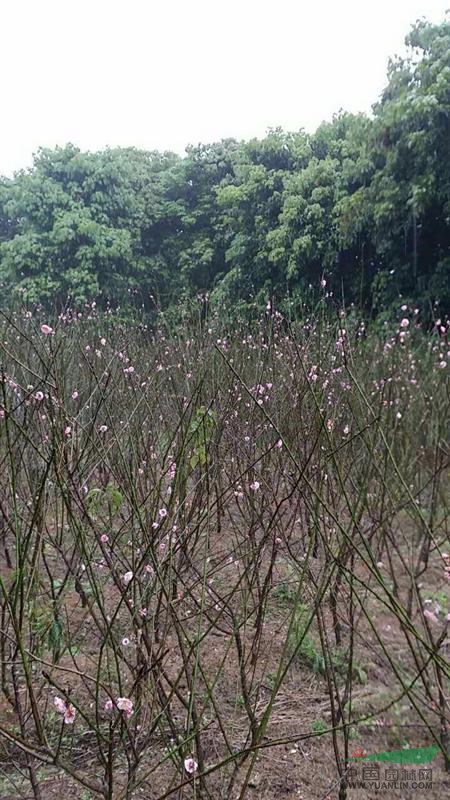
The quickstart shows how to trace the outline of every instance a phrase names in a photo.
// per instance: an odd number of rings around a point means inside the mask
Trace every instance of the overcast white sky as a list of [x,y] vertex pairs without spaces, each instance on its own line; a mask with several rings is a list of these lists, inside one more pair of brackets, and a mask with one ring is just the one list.
[[369,111],[384,85],[388,57],[402,51],[404,38],[412,23],[421,15],[440,22],[450,0],[220,0],[0,0],[0,74],[1,78],[0,175],[31,164],[32,153],[40,146],[52,146],[70,141],[88,150],[119,145],[182,151],[188,143],[208,142],[230,136],[241,138],[263,135],[269,126],[311,130],[341,108],[352,111]]

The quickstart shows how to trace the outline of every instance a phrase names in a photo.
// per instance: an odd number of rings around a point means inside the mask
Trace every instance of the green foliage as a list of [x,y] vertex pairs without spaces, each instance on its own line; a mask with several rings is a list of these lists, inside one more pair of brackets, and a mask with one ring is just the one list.
[[189,427],[190,439],[192,443],[192,454],[189,462],[192,469],[196,467],[204,467],[207,462],[207,453],[216,425],[216,419],[213,411],[204,407],[199,407],[195,413]]
[[93,488],[87,493],[86,500],[86,504],[90,511],[97,514],[103,511],[107,511],[111,516],[115,516],[119,512],[124,500],[123,494],[113,484],[108,484],[104,490],[98,487]]
[[407,37],[408,57],[390,61],[386,86],[372,118],[342,112],[311,135],[270,130],[264,139],[241,142],[229,139],[188,149],[184,159],[170,153],[142,152],[131,148],[84,154],[72,145],[38,152],[32,169],[0,181],[0,280],[6,302],[42,303],[59,309],[95,301],[104,307],[137,305],[148,311],[166,309],[199,294],[216,309],[247,314],[273,300],[309,295],[326,276],[328,293],[377,313],[402,297],[426,307],[439,302],[445,312],[450,306],[450,20],[438,25],[419,21]]
[[282,605],[290,605],[294,603],[296,598],[296,593],[297,589],[295,583],[291,580],[284,580],[278,584],[275,588],[273,592],[274,598]]
[[32,302],[46,302],[62,306],[69,300],[76,305],[94,299],[124,301],[135,292],[148,304],[150,292],[162,292],[164,283],[159,244],[152,246],[151,231],[160,217],[163,192],[161,184],[177,157],[121,149],[92,154],[83,153],[70,144],[66,148],[39,151],[31,171],[18,173],[13,180],[3,180],[0,185],[0,274],[9,294]]
[[52,654],[53,661],[57,663],[64,648],[65,637],[62,624],[50,606],[39,605],[34,602],[29,605],[28,613],[30,629],[33,639],[35,651],[43,656],[47,648]]
[[[289,640],[289,650],[296,657],[298,661],[306,665],[314,672],[325,675],[329,665],[336,675],[345,678],[348,671],[348,653],[341,647],[328,652],[326,658],[321,646],[307,629],[310,612],[308,606],[300,604],[296,609]],[[367,683],[367,673],[358,662],[354,661],[352,668],[352,678],[361,684]]]
[[312,726],[312,731],[316,734],[321,734],[325,732],[328,728],[326,722],[320,719],[315,721],[314,722]]

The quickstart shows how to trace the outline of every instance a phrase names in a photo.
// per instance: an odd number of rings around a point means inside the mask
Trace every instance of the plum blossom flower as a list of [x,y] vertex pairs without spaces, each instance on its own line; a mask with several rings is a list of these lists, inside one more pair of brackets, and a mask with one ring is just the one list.
[[184,760],[184,767],[187,773],[192,774],[196,772],[198,768],[198,764],[192,756],[190,756]]
[[76,710],[72,704],[68,703],[64,714],[64,720],[65,724],[73,724],[75,720],[76,714]]
[[109,538],[107,534],[102,534],[100,538],[101,543],[104,544],[108,544],[109,542]]
[[58,712],[64,714],[65,712],[66,704],[64,700],[56,696],[55,695],[54,701],[54,705]]
[[255,480],[250,485],[250,489],[252,489],[252,491],[258,491],[260,487],[260,482],[259,482]]
[[45,324],[42,324],[40,329],[41,331],[44,335],[48,335],[53,333],[53,328],[47,324],[43,323]]
[[113,706],[113,701],[110,699],[108,699],[105,703],[104,707],[105,711],[109,712],[112,710]]
[[77,390],[74,390],[71,396],[73,400],[76,400],[78,398],[79,394]]
[[99,428],[99,432],[101,433],[105,433],[108,429],[109,428],[105,425],[101,425]]
[[133,578],[133,572],[131,571],[129,571],[125,573],[122,578],[122,581],[125,586],[128,586],[131,581]]
[[116,702],[117,708],[121,711],[123,711],[128,718],[132,715],[133,711],[133,700],[123,697],[119,697]]
[[42,391],[37,391],[34,396],[36,401],[39,402],[40,402],[44,399],[44,395]]
[[54,699],[54,705],[56,709],[59,713],[63,714],[65,724],[73,724],[75,720],[76,714],[76,710],[73,705],[69,702],[62,699],[56,696]]
[[400,323],[400,327],[404,329],[409,327],[409,321],[407,318],[403,318]]
[[169,480],[172,481],[174,480],[176,473],[176,462],[172,462],[169,468]]

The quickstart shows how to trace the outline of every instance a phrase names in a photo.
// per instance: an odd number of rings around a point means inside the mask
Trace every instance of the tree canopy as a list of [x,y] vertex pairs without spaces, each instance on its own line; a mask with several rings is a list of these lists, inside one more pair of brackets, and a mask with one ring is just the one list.
[[342,112],[310,134],[272,129],[264,139],[241,142],[231,139],[187,149],[186,156],[121,148],[86,154],[74,146],[38,151],[31,169],[0,180],[0,281],[3,287],[3,304],[21,300],[58,306],[88,302],[166,307],[184,297],[208,293],[211,302],[236,304],[265,303],[268,298],[298,298],[325,279],[330,292],[374,313],[401,297],[421,304],[439,303],[447,311],[450,307],[450,21],[437,25],[420,20],[407,37],[408,56],[389,63],[386,86],[370,117]]

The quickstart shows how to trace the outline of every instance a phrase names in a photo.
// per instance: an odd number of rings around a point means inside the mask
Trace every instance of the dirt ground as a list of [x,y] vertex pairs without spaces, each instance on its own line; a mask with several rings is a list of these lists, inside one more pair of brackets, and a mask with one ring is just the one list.
[[[439,800],[450,795],[450,773],[445,773],[443,759],[439,753],[430,763],[402,764],[369,761],[360,753],[371,754],[408,747],[415,748],[435,744],[408,701],[395,702],[398,691],[379,644],[367,624],[359,624],[355,645],[357,654],[364,668],[364,680],[355,683],[352,699],[354,714],[362,718],[371,716],[370,722],[360,723],[350,736],[350,756],[360,755],[352,760],[346,797],[350,800],[378,800],[389,797],[404,800]],[[275,740],[290,740],[285,743],[261,749],[245,797],[251,800],[343,800],[345,795],[339,795],[339,779],[333,737],[324,731],[331,727],[330,701],[325,677],[299,658],[293,664],[276,698],[264,743]],[[260,677],[259,708],[262,712],[270,696],[272,675],[278,664],[286,633],[285,622],[289,614],[289,600],[275,591],[267,610],[257,669]],[[217,692],[217,699],[231,739],[237,747],[242,746],[245,728],[236,703],[236,665],[231,657],[223,670]],[[40,770],[42,800],[93,800],[92,796],[66,777],[55,774],[50,767]],[[384,644],[399,662],[411,663],[411,655],[405,647],[404,638],[396,618],[385,609],[374,608]],[[32,794],[23,793],[25,785],[22,775],[10,769],[10,753],[2,741],[0,745],[0,800],[34,799]],[[77,656],[78,668],[88,671],[95,665],[96,643],[88,625],[84,638],[85,650]],[[86,614],[77,595],[68,593],[65,606],[74,623],[82,632]],[[227,638],[217,636],[205,659],[211,672],[221,663]],[[165,785],[157,780],[144,786],[133,796],[154,800]],[[427,591],[442,587],[440,565],[431,563],[427,575]],[[97,768],[86,740],[85,748],[80,754],[79,763],[84,765],[87,773],[95,774]],[[215,730],[213,724],[205,740],[206,762],[215,760]],[[181,790],[172,794],[174,800],[201,797],[192,782]],[[288,573],[285,562],[281,556],[274,587],[285,586]],[[176,644],[167,658],[167,669],[177,669]],[[3,699],[0,709],[3,720],[11,718],[11,707]],[[214,800],[223,800],[224,795],[218,779],[214,785]],[[338,735],[338,749],[342,759],[342,737]],[[443,644],[443,652],[448,653],[449,641]],[[163,748],[155,741],[155,754]],[[312,731],[316,734],[308,739],[302,737]],[[225,800],[238,800],[236,795]],[[65,665],[64,656],[59,665]]]

